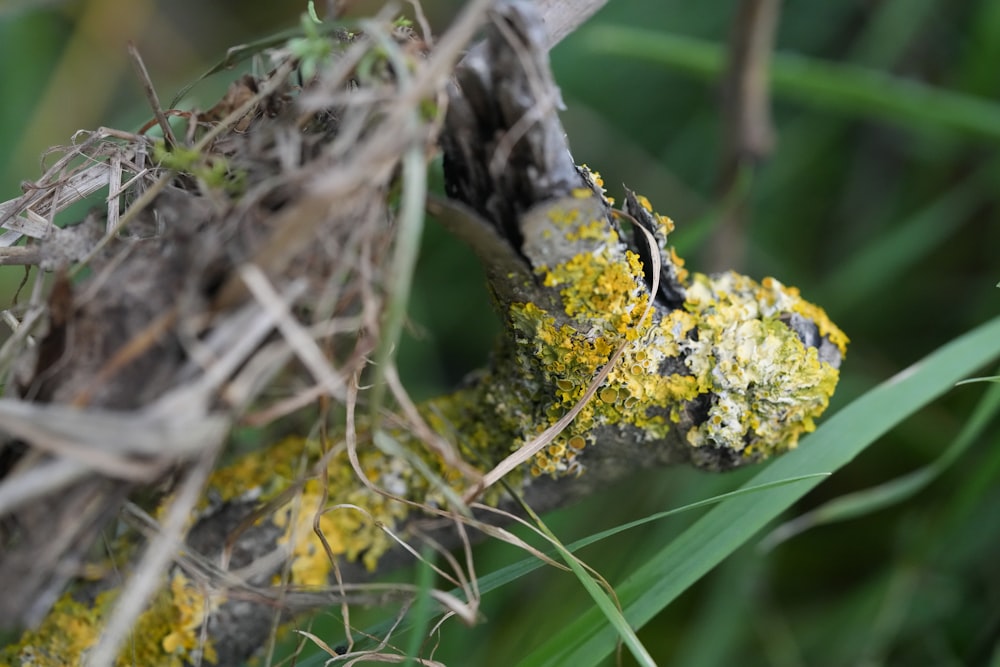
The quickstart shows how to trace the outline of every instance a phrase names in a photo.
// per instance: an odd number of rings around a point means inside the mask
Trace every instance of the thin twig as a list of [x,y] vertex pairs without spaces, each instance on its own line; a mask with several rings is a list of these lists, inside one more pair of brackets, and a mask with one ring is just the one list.
[[0,248],[0,265],[37,265],[41,260],[42,256],[41,249],[36,244],[29,246],[20,246]]
[[710,270],[719,271],[738,268],[745,254],[749,191],[748,179],[756,165],[771,152],[775,141],[770,109],[769,72],[777,24],[780,14],[780,0],[741,0],[731,31],[727,69],[723,91],[724,147],[717,192],[722,202],[721,219],[709,247],[706,260]]
[[168,147],[176,146],[177,142],[169,123],[163,111],[155,89],[150,78],[148,71],[134,43],[130,40],[127,45],[128,52],[141,85],[152,110],[163,133],[165,141]]

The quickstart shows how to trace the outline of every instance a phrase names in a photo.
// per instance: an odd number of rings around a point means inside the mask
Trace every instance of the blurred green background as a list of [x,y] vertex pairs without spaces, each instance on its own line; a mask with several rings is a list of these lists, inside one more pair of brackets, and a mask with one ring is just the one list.
[[[1000,310],[1000,157],[1000,3],[995,0],[841,0],[785,3],[778,28],[774,100],[776,148],[751,181],[742,271],[756,277],[774,276],[823,306],[852,339],[833,411]],[[934,483],[908,502],[851,521],[817,528],[764,554],[751,546],[739,552],[644,628],[639,635],[662,665],[1000,665],[1000,443],[994,427]],[[564,119],[576,159],[602,171],[611,195],[620,197],[622,182],[648,196],[659,211],[674,218],[688,267],[699,270],[720,205],[718,185],[722,146],[720,78],[711,61],[723,51],[737,3],[725,0],[640,2],[614,1],[553,52],[553,66],[567,106]],[[39,156],[49,145],[66,143],[75,130],[103,125],[134,129],[150,115],[124,53],[127,39],[136,42],[165,104],[180,87],[219,59],[227,47],[294,25],[305,6],[293,2],[164,0],[8,1],[0,7],[0,201],[19,195],[19,183],[39,176]],[[486,360],[496,329],[476,263],[462,247],[431,224],[427,229],[401,364],[408,385],[418,398],[445,391]],[[543,569],[483,599],[487,622],[471,630],[448,624],[438,658],[452,665],[511,665],[590,601],[572,576]],[[933,461],[949,445],[982,391],[982,384],[957,388],[877,443],[794,508],[796,515],[844,493],[884,482]],[[680,469],[652,471],[550,518],[564,541],[735,487],[753,471],[716,476]],[[613,583],[623,577],[642,555],[665,544],[691,520],[682,518],[633,531],[580,555]],[[229,80],[219,75],[196,89],[188,104],[209,108]],[[480,548],[480,574],[517,557],[509,547]],[[425,8],[436,26],[443,28],[459,3],[428,0]],[[0,271],[0,296],[6,304],[23,271],[7,268]],[[639,38],[658,36],[678,48],[665,58]],[[625,35],[629,56],[609,25],[647,31]]]

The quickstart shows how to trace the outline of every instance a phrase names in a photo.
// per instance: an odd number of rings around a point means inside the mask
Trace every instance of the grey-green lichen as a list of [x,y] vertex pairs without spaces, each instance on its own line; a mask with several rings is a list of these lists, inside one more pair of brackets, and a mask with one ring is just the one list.
[[[704,422],[688,432],[687,438],[692,446],[699,447],[710,443],[750,455],[766,456],[795,447],[801,434],[815,430],[814,419],[825,410],[838,381],[838,369],[819,359],[819,348],[806,346],[781,317],[790,313],[806,311],[816,315],[817,309],[803,301],[796,290],[785,287],[772,278],[760,284],[736,273],[726,273],[712,277],[696,275],[689,288],[685,307],[698,321],[697,336],[681,343],[686,353],[685,364],[698,379],[699,385],[715,397]],[[824,316],[815,323],[843,353],[847,340]]]

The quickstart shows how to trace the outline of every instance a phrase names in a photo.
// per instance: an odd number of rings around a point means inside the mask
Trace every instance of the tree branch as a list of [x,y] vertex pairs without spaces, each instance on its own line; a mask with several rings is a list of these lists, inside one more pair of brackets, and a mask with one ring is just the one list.
[[[338,62],[291,103],[285,81],[237,82],[254,102],[238,129],[211,144],[211,159],[161,155],[176,167],[150,213],[133,213],[129,230],[150,235],[124,245],[81,288],[89,301],[72,294],[45,339],[26,392],[57,406],[85,394],[114,415],[150,418],[186,414],[217,424],[235,421],[294,354],[343,411],[343,429],[331,432],[324,400],[315,438],[293,434],[213,472],[181,555],[137,623],[129,650],[145,664],[240,663],[267,638],[276,617],[341,601],[374,601],[386,593],[364,582],[413,556],[397,540],[434,540],[448,547],[463,544],[465,523],[506,539],[490,506],[516,507],[507,491],[484,484],[499,463],[521,453],[527,461],[504,479],[509,488],[538,512],[568,502],[639,468],[688,462],[712,470],[728,470],[791,449],[827,405],[847,340],[819,309],[771,278],[759,284],[739,274],[691,275],[668,243],[673,223],[630,191],[620,212],[613,209],[598,175],[574,166],[558,116],[559,97],[545,56],[550,40],[531,1],[508,0],[490,12],[486,38],[457,68],[440,134],[449,200],[434,200],[429,209],[471,246],[483,263],[505,332],[489,367],[454,393],[412,408],[398,383],[388,382],[400,410],[371,417],[355,415],[385,298],[373,277],[391,237],[389,197],[404,149],[433,137],[433,123],[387,127],[390,118],[411,119],[425,110],[420,99],[394,98],[392,108],[337,103],[375,42],[352,38]],[[81,582],[1,658],[72,663],[97,639],[119,593],[110,575],[95,583]],[[13,516],[14,529],[4,537],[22,566],[0,569],[0,577],[21,593],[5,617],[17,618],[31,588],[10,577],[27,567],[35,533],[25,519],[71,513],[54,498]],[[124,325],[83,339],[103,351],[67,363],[65,350],[82,345],[78,330],[124,295],[132,295]],[[96,494],[105,514],[149,480],[96,476],[68,488]],[[134,531],[111,549],[120,568],[141,541],[162,533],[156,520],[131,503],[125,518]],[[207,458],[222,445],[218,432],[206,428],[200,455],[178,451],[168,458],[186,490],[199,470],[187,461]],[[249,180],[241,198],[232,199],[206,183],[219,159]],[[6,471],[10,480],[50,460],[31,432]],[[163,253],[176,281],[150,304],[142,274]],[[88,538],[103,525],[103,514],[86,522],[86,535],[68,533],[72,549],[48,551],[56,561],[83,559]],[[278,267],[255,263],[270,250],[253,242],[306,229],[309,235],[281,241],[290,254]],[[415,47],[404,38],[391,58],[374,66],[379,87],[395,83],[394,61]],[[123,465],[150,457],[124,445],[116,451]],[[253,290],[224,291],[236,276],[254,276]],[[102,372],[123,348],[135,350],[115,373]],[[172,313],[167,329],[142,336],[166,312]],[[328,349],[330,361],[315,358],[312,336]],[[306,156],[301,165],[287,166],[289,154]],[[56,639],[71,620],[77,634]],[[157,238],[146,254],[142,241]]]

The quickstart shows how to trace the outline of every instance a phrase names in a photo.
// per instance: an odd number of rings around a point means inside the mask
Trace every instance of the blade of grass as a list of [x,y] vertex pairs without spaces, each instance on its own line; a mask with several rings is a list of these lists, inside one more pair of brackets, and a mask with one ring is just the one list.
[[[877,118],[922,129],[927,128],[979,134],[995,140],[1000,139],[1000,106],[985,99],[944,90],[856,65],[829,62],[793,54],[777,52],[772,57],[771,80],[774,94],[827,110],[865,117]],[[665,66],[681,72],[713,80],[721,76],[724,64],[724,46],[708,41],[650,30],[616,26],[595,26],[580,30],[576,39],[596,53],[635,59]]]
[[[638,527],[695,509],[717,504],[723,501],[807,480],[817,481],[829,477],[829,473],[812,473],[764,483],[759,485],[748,485],[735,490],[681,506],[673,509],[660,512],[598,532],[568,544],[567,549],[571,552],[575,552],[585,547]],[[527,558],[519,562],[486,576],[481,579],[481,592],[491,590],[541,567],[544,563],[534,558]],[[509,571],[517,570],[517,575],[508,578],[505,574]],[[554,555],[553,551],[545,555]],[[482,587],[485,583],[490,587]],[[495,575],[497,580],[492,580]]]
[[884,68],[892,66],[920,34],[928,20],[933,20],[934,13],[937,9],[936,0],[889,0],[872,7],[872,12],[864,22],[862,30],[850,50],[852,60],[871,67]]
[[759,582],[766,579],[765,561],[744,549],[739,555],[729,559],[714,574],[704,597],[699,600],[690,617],[690,623],[677,643],[670,663],[687,667],[715,667],[737,663],[738,649],[753,631],[752,624],[747,623],[748,615],[754,607],[757,596],[753,592],[759,591]]
[[980,437],[1000,409],[1000,385],[993,385],[982,397],[972,415],[966,422],[953,444],[931,464],[877,486],[841,496],[825,503],[814,510],[781,525],[768,535],[759,545],[760,549],[767,551],[796,535],[821,525],[853,519],[902,502],[912,497],[938,478],[953,463]]
[[967,24],[970,28],[970,34],[963,35],[963,50],[956,71],[960,73],[958,87],[983,95],[993,95],[998,91],[997,84],[996,71],[993,63],[1000,61],[1000,4],[983,0],[972,11]]
[[972,219],[973,210],[992,195],[992,186],[1000,162],[990,161],[960,183],[887,232],[863,244],[859,250],[840,264],[824,282],[827,287],[814,298],[832,312],[846,312],[855,306],[857,302],[883,290],[884,286],[898,284],[901,276],[939,249],[945,240]]
[[577,557],[559,541],[555,535],[534,511],[524,505],[536,525],[549,540],[564,561],[570,567],[577,578],[597,605],[597,606],[640,665],[647,667],[656,667],[656,663],[638,638],[634,631],[622,614],[618,605],[598,583]]
[[428,628],[434,615],[432,598],[430,592],[434,582],[434,571],[428,562],[436,556],[431,549],[425,548],[422,553],[422,559],[417,565],[417,582],[418,590],[415,602],[410,615],[413,625],[413,630],[410,634],[407,645],[403,667],[408,667],[415,663],[415,659],[419,654]]
[[[269,49],[280,47],[292,39],[301,38],[305,35],[304,28],[300,25],[296,27],[276,32],[258,40],[228,48],[225,57],[178,91],[170,103],[169,108],[176,108],[182,99],[200,82],[217,73],[230,70],[253,57]],[[316,31],[322,35],[332,35],[340,31],[348,31],[357,27],[357,21],[328,21],[316,26]]]
[[985,382],[996,383],[1000,383],[1000,376],[986,376],[982,377],[978,377],[966,379],[956,383],[957,386],[976,383]]
[[[957,380],[1000,355],[1000,316],[948,344],[848,405],[803,442],[800,448],[773,461],[748,483],[756,485],[801,474],[836,471],[901,421],[952,387]],[[799,484],[783,486],[741,498],[726,500],[707,513],[679,537],[632,573],[617,589],[625,616],[633,627],[640,627],[818,483],[809,479]],[[571,665],[582,667],[597,664],[614,646],[616,634],[607,626],[600,611],[592,608],[579,615],[519,663],[523,667],[547,665]]]
[[[413,139],[401,160],[401,200],[396,222],[397,228],[392,257],[388,291],[375,358],[369,406],[373,423],[378,425],[385,388],[384,372],[388,364],[394,361],[407,310],[424,224],[424,214],[428,184],[427,164],[423,139],[418,132],[421,122],[417,109],[408,109],[404,127]],[[407,69],[407,64],[396,45],[378,30],[372,30],[372,36],[385,50],[386,56],[396,69],[401,91],[411,90],[413,83]]]

